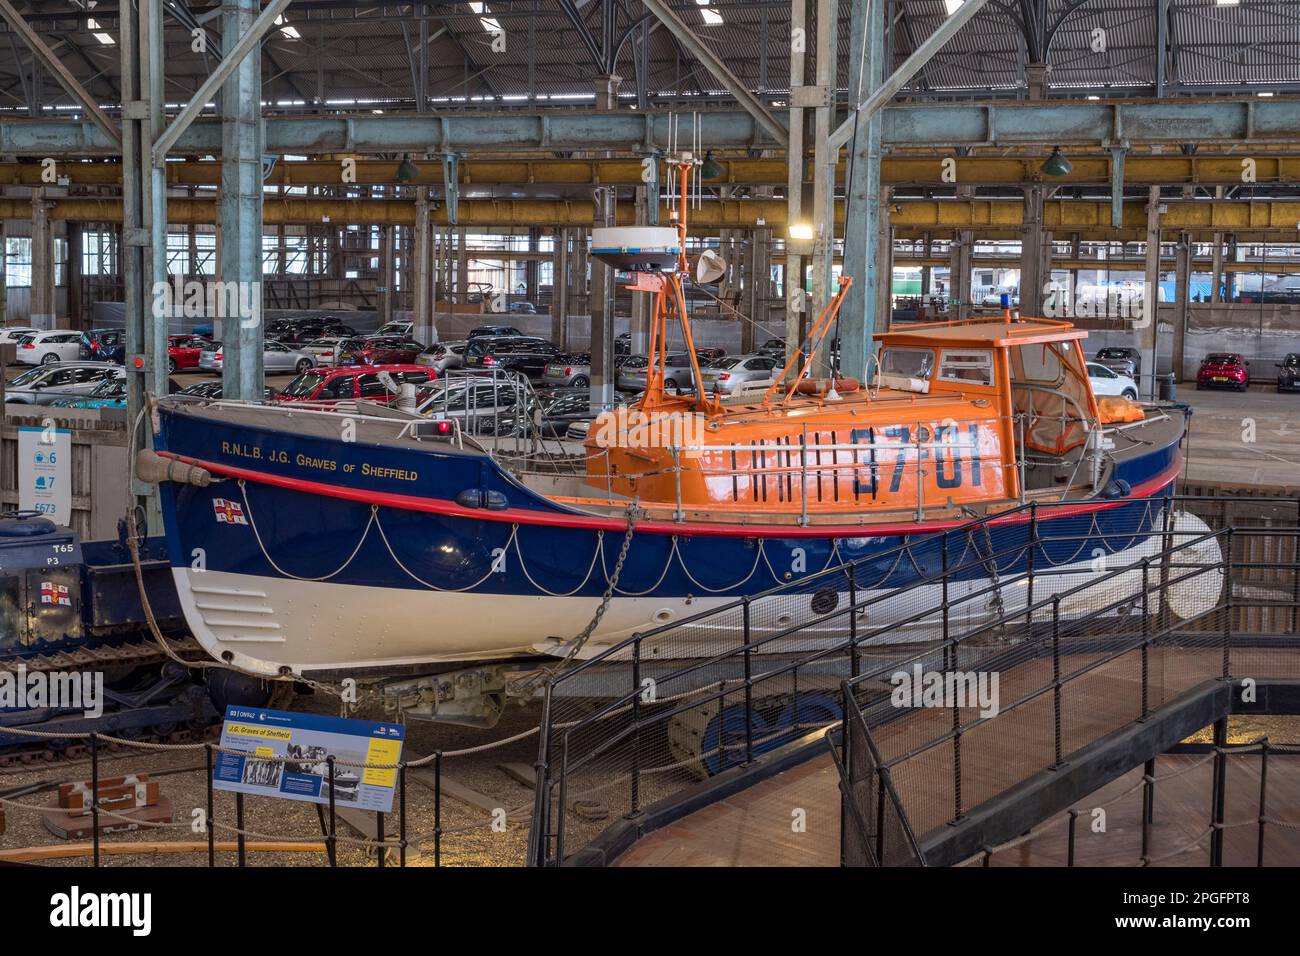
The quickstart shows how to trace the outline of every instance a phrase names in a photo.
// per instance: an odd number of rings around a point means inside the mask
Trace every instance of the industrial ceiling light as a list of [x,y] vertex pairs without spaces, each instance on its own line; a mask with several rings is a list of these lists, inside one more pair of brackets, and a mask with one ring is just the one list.
[[1058,177],[1068,175],[1072,170],[1072,165],[1067,158],[1063,156],[1060,146],[1056,146],[1049,157],[1040,168],[1042,173],[1049,176]]
[[410,159],[405,154],[396,171],[396,180],[400,183],[408,183],[415,179],[419,172],[418,168]]
[[720,177],[725,174],[725,168],[713,158],[713,153],[711,149],[705,153],[701,168],[701,174],[704,178],[709,179]]
[[789,238],[793,240],[802,241],[811,241],[815,235],[814,229],[811,223],[803,222],[797,222],[790,225],[788,230]]

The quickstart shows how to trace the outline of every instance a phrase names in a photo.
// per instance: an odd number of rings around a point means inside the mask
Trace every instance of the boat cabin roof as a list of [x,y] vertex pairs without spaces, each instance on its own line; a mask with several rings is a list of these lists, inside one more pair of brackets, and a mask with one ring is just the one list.
[[889,343],[909,343],[913,344],[1008,347],[1021,345],[1084,339],[1088,333],[1068,322],[1046,319],[1032,318],[1013,321],[1002,319],[986,319],[933,323],[892,328],[886,332],[875,334],[874,338]]

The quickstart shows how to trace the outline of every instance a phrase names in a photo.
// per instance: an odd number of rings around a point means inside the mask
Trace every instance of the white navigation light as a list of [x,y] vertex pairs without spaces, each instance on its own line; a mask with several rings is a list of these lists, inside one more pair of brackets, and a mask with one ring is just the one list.
[[624,272],[653,271],[671,272],[676,270],[681,249],[679,231],[673,227],[638,226],[593,228],[591,256]]

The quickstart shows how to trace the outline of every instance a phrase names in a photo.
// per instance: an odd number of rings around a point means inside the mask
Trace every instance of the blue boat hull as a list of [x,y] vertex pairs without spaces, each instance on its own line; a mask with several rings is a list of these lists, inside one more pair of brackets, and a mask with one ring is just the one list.
[[[528,489],[486,455],[439,446],[412,450],[201,418],[165,406],[155,445],[166,456],[200,464],[220,480],[204,488],[164,481],[162,499],[171,563],[189,623],[210,654],[263,674],[507,658],[557,652],[590,621],[608,589],[612,600],[593,637],[592,648],[778,586],[789,587],[848,561],[856,562],[855,584],[861,591],[884,592],[940,573],[945,559],[940,539],[928,537],[957,524],[937,522],[823,528],[707,526],[643,522],[632,531],[622,571],[613,579],[627,531],[625,519],[578,512]],[[988,554],[998,555],[996,573],[1009,576],[1024,568],[1032,526],[1046,542],[1034,560],[1084,574],[1097,555],[1137,554],[1160,523],[1180,458],[1176,442],[1123,462],[1114,475],[1134,488],[1130,498],[1041,508],[989,526],[987,534],[949,534],[947,562],[974,584],[989,578]],[[478,509],[464,505],[466,490],[494,494],[504,508]],[[809,580],[808,595],[827,589],[825,581]]]

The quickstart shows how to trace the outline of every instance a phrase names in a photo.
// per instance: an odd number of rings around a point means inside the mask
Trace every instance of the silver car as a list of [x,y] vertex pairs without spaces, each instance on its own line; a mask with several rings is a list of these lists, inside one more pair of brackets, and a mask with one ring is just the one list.
[[503,379],[495,381],[490,377],[464,376],[438,380],[419,390],[418,413],[432,420],[458,419],[462,431],[471,434],[496,434],[499,420],[513,413],[517,405],[527,401],[526,385]]
[[468,343],[464,341],[452,341],[433,344],[424,349],[415,359],[415,364],[436,370],[440,375],[450,370],[462,368],[465,348]]
[[314,358],[318,366],[333,366],[338,364],[338,357],[340,348],[343,343],[349,340],[346,336],[331,335],[320,338],[301,346],[301,350]]
[[780,370],[777,360],[766,353],[736,356],[727,356],[716,360],[707,367],[700,370],[706,393],[730,395],[742,390],[742,386],[757,385],[771,385]]
[[67,361],[46,365],[40,365],[22,373],[6,385],[5,402],[10,403],[38,405],[48,405],[60,399],[82,397],[87,396],[105,380],[125,377],[125,370],[113,363],[89,361]]
[[[685,353],[667,355],[663,371],[665,389],[672,391],[694,388],[693,375],[690,355]],[[617,389],[635,392],[645,391],[649,361],[645,355],[635,355],[629,357],[617,372]]]
[[543,367],[542,378],[544,385],[586,387],[590,384],[591,362],[589,353],[571,353],[557,355]]
[[[264,345],[263,363],[265,372],[270,373],[293,372],[299,374],[318,365],[315,357],[303,351],[296,350],[282,343],[268,340]],[[223,350],[220,343],[214,343],[214,347],[201,353],[199,362],[200,368],[211,371],[220,371],[223,367]]]

